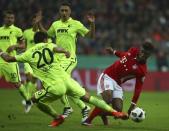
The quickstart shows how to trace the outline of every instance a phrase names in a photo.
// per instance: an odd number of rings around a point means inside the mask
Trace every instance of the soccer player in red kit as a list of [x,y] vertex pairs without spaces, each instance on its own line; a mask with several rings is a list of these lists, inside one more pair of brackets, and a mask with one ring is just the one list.
[[[154,49],[151,40],[147,39],[148,40],[145,40],[140,49],[138,48],[130,48],[127,52],[123,52],[115,50],[114,50],[110,47],[105,49],[110,53],[113,54],[120,58],[119,60],[115,61],[112,65],[105,69],[98,79],[97,88],[97,93],[101,95],[104,101],[108,103],[108,104],[112,104],[113,108],[118,111],[122,111],[123,105],[123,91],[120,85],[126,81],[131,79],[136,78],[136,81],[134,93],[131,103],[131,104],[128,110],[128,114],[135,108],[141,92],[142,91],[142,87],[146,73],[147,73],[147,68],[146,61],[152,53]],[[97,116],[100,115],[102,119],[104,124],[107,125],[108,121],[106,115],[110,115],[109,114],[96,107],[94,109],[86,120],[81,123],[84,125],[90,125],[92,120]]]

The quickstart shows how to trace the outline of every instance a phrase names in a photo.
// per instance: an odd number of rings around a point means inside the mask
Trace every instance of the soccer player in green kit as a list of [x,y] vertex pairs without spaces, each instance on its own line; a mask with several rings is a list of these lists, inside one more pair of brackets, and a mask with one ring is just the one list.
[[51,122],[50,126],[54,127],[59,125],[63,123],[64,119],[63,115],[58,115],[54,109],[50,106],[50,103],[60,98],[64,95],[66,94],[71,96],[77,99],[80,99],[84,101],[94,105],[108,112],[113,116],[117,118],[123,119],[127,119],[128,118],[127,114],[122,112],[118,112],[108,105],[102,100],[100,100],[97,98],[93,96],[91,96],[86,92],[84,88],[83,88],[65,72],[56,58],[55,56],[54,58],[55,53],[62,53],[68,58],[70,57],[70,53],[64,49],[56,46],[56,45],[51,43],[47,43],[47,41],[48,37],[46,33],[42,32],[37,32],[34,37],[34,42],[37,44],[20,55],[12,56],[0,50],[0,57],[2,57],[5,61],[10,62],[24,62],[29,63],[29,64],[33,70],[35,76],[42,81],[43,85],[44,88],[36,92],[35,93],[33,97],[31,99],[32,101],[37,103],[37,106],[40,110],[54,118],[55,119]]
[[[43,31],[41,24],[42,15],[42,11],[39,9],[38,9],[31,18],[31,24],[32,26],[24,31],[23,34],[23,35],[25,42],[26,46],[26,50],[34,46],[35,45],[34,40],[34,34],[39,31]],[[37,79],[33,76],[33,72],[32,69],[28,63],[24,63],[24,71],[26,76],[26,80],[24,85],[25,85],[27,97],[30,98],[31,98],[31,97],[37,89]],[[27,106],[26,106],[26,102],[24,100],[23,102],[24,106],[28,108],[25,108],[25,113],[28,113],[30,111],[31,107],[31,105]]]
[[[0,49],[1,49],[5,52],[11,55],[16,55],[16,51],[20,49],[24,49],[25,48],[25,44],[24,42],[22,30],[14,25],[15,17],[14,13],[12,11],[8,10],[4,12],[4,23],[2,27],[0,27]],[[27,97],[25,91],[25,87],[21,84],[21,80],[20,77],[18,64],[15,62],[16,63],[11,63],[5,62],[1,57],[0,60],[0,77],[5,77],[6,80],[14,84],[15,87],[19,89],[20,94],[22,95],[25,100],[27,100]],[[27,103],[29,103],[28,100]]]
[[[87,16],[87,18],[90,24],[90,28],[89,30],[79,21],[75,20],[70,17],[71,13],[71,8],[69,3],[62,3],[59,9],[60,18],[61,19],[54,22],[53,23],[47,32],[50,37],[56,37],[56,43],[58,46],[63,48],[67,50],[71,53],[71,55],[69,59],[66,59],[64,55],[63,54],[59,55],[60,63],[62,68],[71,76],[71,74],[73,70],[76,66],[77,65],[76,50],[77,35],[86,36],[90,38],[94,38],[95,32],[95,19],[94,15],[91,14]],[[90,110],[90,107],[86,106],[81,100],[72,98],[73,102],[75,103],[81,108],[82,112],[82,121],[87,117]],[[63,102],[65,106],[63,114],[66,117],[73,111],[69,104],[69,103],[66,96],[65,95],[62,99],[62,103]]]

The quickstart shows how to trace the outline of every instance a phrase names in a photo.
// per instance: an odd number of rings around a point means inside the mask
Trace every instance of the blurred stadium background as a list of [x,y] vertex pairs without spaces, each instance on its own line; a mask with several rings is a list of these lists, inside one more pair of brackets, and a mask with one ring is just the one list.
[[[143,100],[145,100],[141,104],[151,111],[150,107],[148,108],[149,103],[144,102],[151,98],[151,102],[158,100],[160,105],[160,100],[165,105],[168,105],[169,95],[168,97],[169,85],[169,58],[168,60],[169,52],[169,0],[71,0],[72,8],[72,17],[79,20],[86,25],[87,25],[86,21],[84,16],[87,12],[92,10],[95,14],[96,18],[96,39],[92,40],[84,38],[79,38],[77,46],[78,60],[78,67],[73,74],[74,78],[78,81],[83,85],[87,86],[90,90],[95,90],[96,86],[97,78],[103,69],[108,66],[116,60],[116,57],[105,54],[103,49],[107,46],[111,46],[116,49],[122,50],[126,50],[132,46],[139,46],[145,38],[151,38],[156,48],[155,52],[148,62],[149,72],[146,79],[143,89],[146,93],[143,93]],[[4,0],[0,0],[0,25],[4,24],[3,23],[3,10],[10,9],[14,10],[16,16],[16,20],[15,25],[16,25],[24,30],[30,26],[29,19],[31,15],[38,9],[42,9],[43,13],[43,24],[47,29],[53,21],[58,18],[58,4],[63,0]],[[11,84],[6,82],[2,77],[0,80],[0,91],[1,101],[5,95],[16,95],[13,90],[4,90],[4,88],[14,88]],[[133,90],[134,79],[124,85],[124,88],[129,91]],[[21,73],[24,79],[23,69],[21,64]],[[0,112],[0,117],[6,110],[6,108]],[[145,129],[141,128],[140,130],[156,130],[149,128]],[[169,120],[169,113],[167,112],[167,116],[166,120]],[[0,130],[5,129],[1,124]],[[153,98],[152,93],[157,94]],[[165,109],[169,109],[169,106],[166,106]],[[4,122],[0,119],[0,124]],[[164,99],[160,96],[165,96]],[[114,128],[118,130],[118,127]],[[169,128],[165,128],[167,131]],[[147,93],[147,91],[151,93]],[[10,99],[8,102],[10,103]],[[156,110],[158,110],[159,106]],[[158,126],[154,124],[154,126]]]
[[[81,21],[86,25],[85,16],[87,12],[92,10],[95,14],[96,18],[96,39],[94,40],[79,37],[77,46],[78,60],[78,68],[73,75],[84,85],[95,88],[96,83],[98,74],[100,74],[100,70],[103,69],[112,63],[117,58],[113,56],[109,56],[105,53],[103,49],[107,46],[112,46],[114,49],[125,50],[132,46],[139,46],[144,38],[150,38],[153,40],[156,51],[149,61],[148,63],[151,79],[150,77],[146,83],[145,82],[146,86],[145,90],[169,90],[168,72],[169,64],[168,66],[169,43],[169,8],[168,10],[169,1],[165,0],[160,1],[158,0],[112,0],[93,0],[87,3],[86,0],[71,0],[72,8],[72,17]],[[42,9],[43,13],[43,24],[47,29],[53,21],[58,18],[58,6],[61,1],[53,0],[48,1],[42,0],[27,0],[27,3],[23,0],[0,0],[0,14],[1,18],[3,18],[3,14],[2,14],[5,9],[11,9],[15,12],[16,16],[16,20],[15,24],[19,27],[23,29],[30,27],[30,18],[33,13],[39,9]],[[3,19],[0,20],[0,24],[2,25]]]

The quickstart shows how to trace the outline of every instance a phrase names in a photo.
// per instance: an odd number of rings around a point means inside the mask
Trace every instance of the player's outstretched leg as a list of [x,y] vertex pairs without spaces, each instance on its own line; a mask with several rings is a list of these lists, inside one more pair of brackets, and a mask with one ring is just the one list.
[[43,112],[51,116],[51,118],[52,116],[54,120],[51,122],[49,126],[54,127],[58,126],[64,122],[64,117],[62,115],[58,115],[56,112],[51,106],[40,101],[37,103],[37,107]]
[[70,97],[73,102],[81,109],[82,116],[82,120],[83,122],[86,118],[87,119],[88,116],[91,108],[88,106],[81,100],[77,98]]
[[21,82],[17,83],[14,83],[15,87],[19,89],[19,92],[24,99],[22,103],[23,104],[25,109],[25,113],[29,112],[33,104],[30,100],[29,102],[28,94],[27,94],[25,86],[22,84],[21,83]]
[[112,113],[103,111],[103,110],[97,107],[95,107],[87,118],[88,119],[86,119],[83,121],[82,122],[83,125],[91,125],[93,119],[98,116],[101,116],[101,118],[103,122],[104,125],[108,125],[108,122],[107,115],[110,116],[112,116]]
[[97,115],[102,112],[102,110],[109,112],[111,115],[117,118],[123,119],[127,119],[128,117],[128,115],[127,114],[122,112],[118,112],[115,110],[110,106],[104,102],[104,101],[97,98],[93,96],[91,96],[87,94],[81,98],[83,100],[87,102],[96,106],[97,108],[98,106],[98,111],[97,112],[98,114]]
[[58,100],[56,99],[61,98],[56,96],[56,95],[46,92],[46,90],[42,89],[38,91],[37,91],[31,99],[34,103],[37,103],[37,107],[43,112],[50,116],[54,119],[50,124],[49,126],[54,127],[58,126],[64,122],[64,118],[63,115],[56,114],[58,113],[52,108],[53,107],[49,104],[55,100]]
[[25,109],[25,113],[29,113],[30,110],[33,104],[31,101],[27,101],[29,100],[29,98],[30,100],[33,95],[37,90],[37,84],[30,81],[28,82],[27,82],[23,85],[25,85],[25,89],[27,96],[27,100],[23,100],[22,103],[24,105]]
[[67,118],[73,111],[72,107],[70,105],[68,100],[67,95],[63,95],[61,99],[60,99],[64,106],[64,109],[62,114],[64,118]]
[[60,116],[55,117],[55,119],[51,122],[49,126],[54,127],[58,126],[64,122],[64,118],[63,115],[58,115]]

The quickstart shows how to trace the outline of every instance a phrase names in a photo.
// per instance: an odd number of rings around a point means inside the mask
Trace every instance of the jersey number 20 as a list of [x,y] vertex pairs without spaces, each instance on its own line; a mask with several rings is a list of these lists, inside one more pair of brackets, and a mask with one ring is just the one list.
[[[37,51],[36,51],[32,54],[32,58],[35,58],[36,53],[39,57],[37,63],[37,68],[41,68],[45,66],[46,64],[49,65],[53,62],[54,59],[53,54],[50,50],[49,48],[45,48],[41,51],[43,52]],[[50,57],[50,59],[47,59],[46,53],[48,53]],[[42,61],[43,59],[44,63]]]

